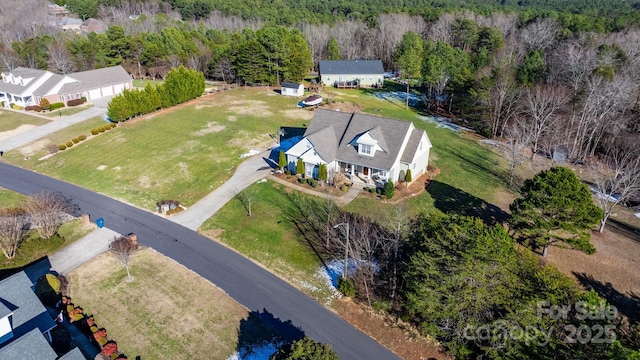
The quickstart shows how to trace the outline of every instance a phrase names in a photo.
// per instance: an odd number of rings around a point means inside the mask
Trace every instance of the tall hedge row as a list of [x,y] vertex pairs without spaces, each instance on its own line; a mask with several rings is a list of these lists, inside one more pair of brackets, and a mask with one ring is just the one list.
[[125,90],[120,94],[114,97],[109,104],[107,113],[110,118],[118,122],[124,121],[136,116],[149,113],[162,108],[167,108],[201,96],[204,92],[205,82],[204,76],[201,72],[180,66],[180,67],[173,69],[168,73],[164,83],[155,87],[149,84],[142,90],[135,89],[131,90]]

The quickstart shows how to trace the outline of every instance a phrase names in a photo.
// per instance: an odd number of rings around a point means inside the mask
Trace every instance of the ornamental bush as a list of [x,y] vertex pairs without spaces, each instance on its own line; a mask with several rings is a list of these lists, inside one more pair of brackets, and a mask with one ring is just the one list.
[[43,98],[40,102],[39,106],[40,106],[42,110],[49,110],[51,106],[50,102],[45,98]]
[[42,111],[42,108],[40,106],[36,105],[25,106],[25,111],[34,111],[38,112]]
[[62,151],[66,149],[67,148],[65,144],[60,144],[58,147],[59,150]]
[[86,140],[86,136],[83,134],[84,135],[81,135],[77,138],[81,141],[82,141]]
[[100,131],[98,130],[100,129],[93,128],[95,129],[91,129],[91,134],[94,135],[98,135]]
[[73,107],[71,106],[77,106],[83,104],[83,103],[82,99],[74,99],[67,101],[67,106]]
[[50,105],[50,110],[54,110],[58,109],[66,107],[64,106],[66,105],[62,102],[57,102]]
[[75,137],[73,139],[72,137],[72,141],[75,145],[76,144],[80,142],[79,138]]
[[68,148],[73,146],[74,145],[72,141],[68,141],[67,140],[66,145]]

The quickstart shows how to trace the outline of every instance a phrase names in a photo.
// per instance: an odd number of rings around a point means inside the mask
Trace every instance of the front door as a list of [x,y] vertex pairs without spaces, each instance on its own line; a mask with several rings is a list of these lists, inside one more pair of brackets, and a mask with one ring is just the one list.
[[369,169],[368,167],[364,167],[363,170],[363,175],[368,176],[369,174]]

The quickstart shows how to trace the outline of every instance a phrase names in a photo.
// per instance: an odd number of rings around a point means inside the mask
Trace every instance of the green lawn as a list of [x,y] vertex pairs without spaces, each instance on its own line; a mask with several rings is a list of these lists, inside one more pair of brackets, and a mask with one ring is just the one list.
[[0,110],[0,133],[3,132],[13,130],[23,125],[32,125],[37,126],[45,124],[49,122],[48,120],[39,117],[27,115],[26,113],[23,113],[5,110]]
[[0,208],[13,208],[18,207],[25,201],[25,196],[19,193],[0,187]]
[[79,106],[70,107],[66,107],[59,109],[51,111],[45,111],[40,114],[53,118],[72,115],[88,109],[94,106],[90,103],[87,103]]
[[7,259],[2,255],[0,255],[0,273],[5,269],[13,269],[22,267],[35,261],[45,256],[49,255],[81,238],[95,228],[83,226],[81,220],[73,220],[62,225],[58,231],[59,237],[55,236],[50,239],[44,240],[39,238],[37,231],[33,230],[21,246],[17,249],[15,257],[11,260]]
[[[267,267],[270,271],[296,285],[312,296],[324,303],[329,302],[333,294],[326,281],[316,276],[316,271],[322,266],[322,262],[292,224],[283,214],[282,207],[286,201],[285,191],[283,185],[269,181],[254,184],[248,190],[253,196],[252,216],[247,216],[247,212],[238,199],[234,199],[225,205],[217,214],[202,225],[201,230],[205,235],[216,238],[246,256]],[[222,229],[221,233],[216,231]]]
[[[150,116],[146,119],[124,124],[115,129],[95,137],[88,135],[88,140],[42,161],[36,160],[46,153],[46,148],[32,155],[30,161],[25,161],[21,152],[6,157],[8,161],[88,188],[129,202],[147,209],[153,209],[157,200],[172,199],[190,205],[227,180],[241,161],[241,155],[253,149],[265,149],[275,144],[268,134],[275,134],[280,125],[299,125],[312,115],[309,111],[297,109],[296,100],[276,95],[273,91],[234,90],[201,99],[195,106],[186,106]],[[102,123],[99,119],[47,137],[50,143],[59,144],[83,133],[88,134],[90,129]]]

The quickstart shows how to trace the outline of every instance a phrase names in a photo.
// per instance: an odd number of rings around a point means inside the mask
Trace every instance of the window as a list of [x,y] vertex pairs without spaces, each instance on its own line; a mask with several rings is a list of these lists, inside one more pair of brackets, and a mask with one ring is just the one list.
[[67,100],[71,100],[72,99],[72,95],[67,95]]
[[387,176],[387,172],[383,170],[379,170],[378,172],[378,176],[382,178],[385,178]]
[[370,155],[372,155],[372,145],[363,144],[359,144],[359,149],[361,154]]

